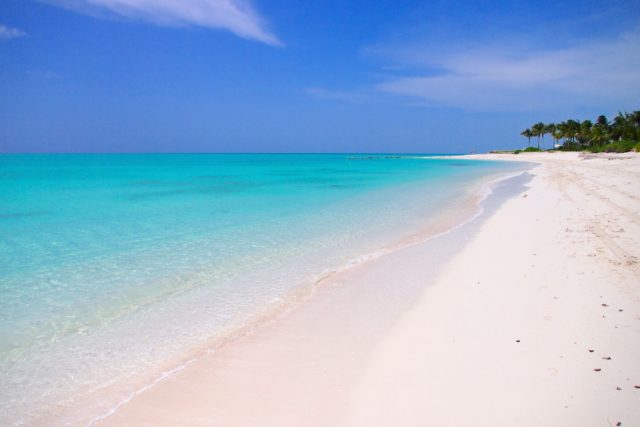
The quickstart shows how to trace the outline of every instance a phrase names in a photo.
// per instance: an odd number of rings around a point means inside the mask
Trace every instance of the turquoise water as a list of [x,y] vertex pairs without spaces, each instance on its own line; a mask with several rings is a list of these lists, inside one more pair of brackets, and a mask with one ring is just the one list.
[[[17,425],[77,404],[84,398],[111,387],[126,396],[128,382],[172,361],[250,319],[258,310],[282,300],[291,290],[316,282],[320,277],[390,245],[424,228],[429,219],[465,200],[482,179],[523,169],[520,164],[431,158],[352,155],[1,155],[0,165],[0,425]],[[85,410],[100,412],[114,402],[93,399]]]

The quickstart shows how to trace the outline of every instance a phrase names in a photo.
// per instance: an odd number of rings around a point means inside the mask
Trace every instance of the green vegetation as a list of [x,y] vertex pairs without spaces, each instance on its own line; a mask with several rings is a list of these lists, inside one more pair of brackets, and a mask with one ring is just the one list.
[[492,150],[488,153],[495,154],[518,154],[516,153],[521,151],[521,150]]
[[[521,151],[541,151],[541,139],[544,146],[544,135],[551,136],[555,145],[560,146],[556,149],[568,151],[615,152],[640,151],[640,111],[635,111],[631,113],[620,113],[610,122],[604,115],[600,115],[594,124],[590,119],[582,121],[570,119],[565,122],[545,124],[540,122],[523,131],[521,135],[528,139],[528,148]],[[531,137],[537,137],[537,147],[531,147]]]
[[506,151],[500,152],[496,152],[492,151],[492,153],[507,153],[518,154],[522,152],[540,152],[545,151],[541,149],[536,147],[527,147],[526,149],[522,150]]

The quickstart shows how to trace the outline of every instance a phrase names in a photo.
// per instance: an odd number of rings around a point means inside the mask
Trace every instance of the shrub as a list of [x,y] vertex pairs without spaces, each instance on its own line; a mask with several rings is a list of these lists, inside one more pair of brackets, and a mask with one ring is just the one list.
[[589,147],[588,150],[594,153],[606,152],[610,152],[621,153],[628,152],[635,148],[637,151],[640,144],[630,140],[619,140],[600,146]]

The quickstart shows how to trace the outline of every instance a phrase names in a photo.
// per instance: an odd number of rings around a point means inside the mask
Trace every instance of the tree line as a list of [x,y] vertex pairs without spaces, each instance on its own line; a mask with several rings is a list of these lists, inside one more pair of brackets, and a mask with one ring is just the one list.
[[567,151],[584,150],[597,152],[604,151],[611,151],[624,152],[632,150],[640,151],[640,111],[635,111],[631,113],[619,113],[610,122],[605,115],[601,115],[596,119],[595,123],[590,120],[583,121],[570,119],[557,124],[553,123],[547,124],[540,122],[521,132],[521,135],[528,139],[528,146],[531,147],[531,138],[537,138],[537,148],[541,150],[541,138],[544,147],[544,138],[547,134],[554,140],[554,148]]

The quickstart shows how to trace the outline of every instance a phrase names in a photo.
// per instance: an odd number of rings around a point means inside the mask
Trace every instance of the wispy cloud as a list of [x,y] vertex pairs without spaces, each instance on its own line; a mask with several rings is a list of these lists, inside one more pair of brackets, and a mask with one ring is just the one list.
[[332,100],[358,104],[359,103],[364,103],[370,99],[368,95],[354,91],[345,91],[328,89],[317,87],[309,87],[304,89],[304,92],[315,98],[325,100]]
[[112,14],[127,18],[145,21],[164,26],[195,26],[228,30],[240,37],[268,44],[274,46],[281,46],[282,42],[268,29],[264,19],[257,12],[249,0],[42,0],[42,1],[81,13],[96,15]]
[[421,49],[414,46],[406,48],[400,56],[395,49],[395,60],[416,71],[410,76],[394,73],[376,87],[380,91],[412,97],[434,105],[457,107],[469,110],[488,111],[559,109],[588,107],[613,108],[637,108],[640,93],[640,28],[607,40],[602,39],[563,48],[535,48],[516,43],[485,46],[481,48],[462,48],[454,46],[441,46],[437,49]]
[[33,70],[29,70],[27,71],[27,75],[31,77],[44,79],[49,80],[54,80],[61,79],[63,76],[55,72],[49,70],[45,70],[35,69]]
[[12,39],[21,37],[26,36],[25,32],[19,29],[10,27],[4,25],[0,25],[0,41],[6,41]]

